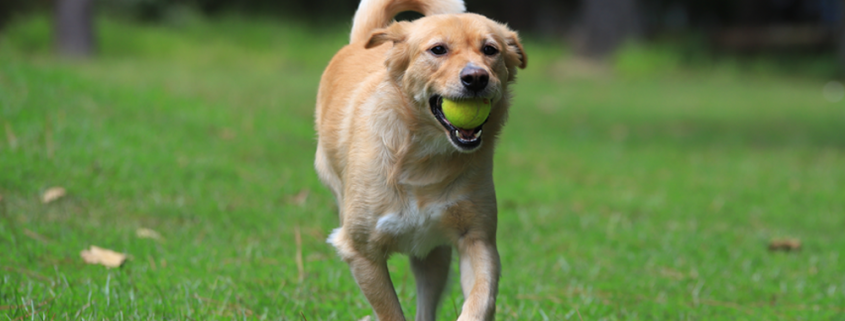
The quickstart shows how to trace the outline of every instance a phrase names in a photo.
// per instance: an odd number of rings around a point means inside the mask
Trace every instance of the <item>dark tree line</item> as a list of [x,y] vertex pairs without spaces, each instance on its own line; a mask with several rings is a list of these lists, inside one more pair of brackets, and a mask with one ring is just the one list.
[[[693,30],[710,36],[714,44],[746,50],[771,50],[772,45],[794,46],[801,45],[813,45],[823,50],[838,51],[845,62],[845,0],[532,0],[465,0],[468,9],[507,23],[519,31],[565,36],[578,40],[575,44],[581,53],[593,56],[601,56],[611,52],[626,40],[633,38],[644,39],[667,32],[683,32]],[[92,17],[94,8],[100,11],[109,11],[153,22],[164,18],[171,9],[189,7],[211,16],[223,13],[238,12],[314,21],[349,21],[358,4],[357,0],[80,0],[0,0],[0,29],[16,12],[28,10],[48,10],[54,13],[58,48],[63,52],[81,55],[89,53],[94,45]],[[784,30],[793,38],[770,36]]]

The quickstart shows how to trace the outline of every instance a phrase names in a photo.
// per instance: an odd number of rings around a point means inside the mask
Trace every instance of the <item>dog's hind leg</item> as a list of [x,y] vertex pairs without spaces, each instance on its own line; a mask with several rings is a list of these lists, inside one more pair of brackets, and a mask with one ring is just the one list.
[[387,265],[385,260],[381,260],[375,261],[361,255],[354,255],[346,260],[355,279],[365,296],[373,308],[378,320],[381,321],[404,321],[405,319],[392,282],[389,273]]
[[447,245],[438,247],[434,249],[424,258],[410,257],[411,268],[415,276],[417,287],[417,304],[416,321],[434,321],[436,318],[436,310],[441,296],[445,289],[448,278],[451,259],[452,247]]

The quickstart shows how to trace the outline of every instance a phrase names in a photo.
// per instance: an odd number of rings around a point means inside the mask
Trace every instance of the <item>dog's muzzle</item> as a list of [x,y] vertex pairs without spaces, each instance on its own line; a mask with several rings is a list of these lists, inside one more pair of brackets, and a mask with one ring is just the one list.
[[480,146],[482,141],[482,129],[484,123],[473,129],[465,129],[459,128],[451,124],[446,118],[442,110],[442,96],[438,95],[433,95],[429,101],[431,111],[435,117],[446,130],[453,144],[463,151],[472,151]]

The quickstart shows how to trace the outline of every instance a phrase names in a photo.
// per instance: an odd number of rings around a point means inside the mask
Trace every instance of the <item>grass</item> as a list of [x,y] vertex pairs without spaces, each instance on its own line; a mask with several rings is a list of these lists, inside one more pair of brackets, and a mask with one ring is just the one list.
[[[331,194],[320,185],[311,166],[315,142],[311,116],[321,69],[346,39],[346,27],[313,28],[295,24],[236,18],[191,22],[175,26],[144,26],[107,19],[99,21],[101,56],[91,61],[66,61],[50,55],[49,24],[44,18],[34,17],[14,22],[0,40],[0,184],[0,320],[189,319],[356,320],[371,313],[347,269],[324,240],[338,222]],[[497,150],[495,175],[500,209],[499,244],[504,272],[496,311],[499,320],[840,320],[845,314],[845,155],[845,102],[831,103],[822,97],[825,80],[739,72],[729,64],[694,70],[662,67],[639,48],[634,56],[617,58],[619,71],[578,61],[556,43],[526,41],[530,67],[521,73],[510,120]],[[397,255],[388,262],[407,316],[414,314],[414,283],[404,256]],[[84,264],[78,253],[92,244],[130,254],[130,260],[119,270]],[[444,298],[439,318],[455,320],[463,300],[456,283]],[[804,242],[801,252],[767,252],[769,239],[792,236]],[[52,186],[64,186],[69,194],[56,202],[42,205],[39,195]],[[161,233],[161,240],[135,236],[142,226]]]

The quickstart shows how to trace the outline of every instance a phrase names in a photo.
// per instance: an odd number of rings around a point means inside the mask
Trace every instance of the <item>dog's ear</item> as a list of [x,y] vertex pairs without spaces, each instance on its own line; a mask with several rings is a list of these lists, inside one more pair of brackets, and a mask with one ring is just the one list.
[[394,22],[386,28],[377,29],[372,32],[368,41],[365,46],[366,50],[375,47],[389,41],[395,43],[403,42],[406,38],[407,32],[407,28],[410,23],[405,21],[400,22]]
[[505,32],[506,35],[505,40],[508,47],[506,54],[507,64],[511,66],[516,66],[523,70],[527,65],[527,57],[524,50],[517,33],[513,31],[507,30]]
[[407,43],[405,43],[411,24],[410,22],[403,21],[393,23],[387,27],[373,31],[365,47],[367,49],[379,46],[389,41],[393,43],[393,47],[388,52],[385,64],[392,78],[396,79],[397,81],[401,80],[410,62],[410,54]]

